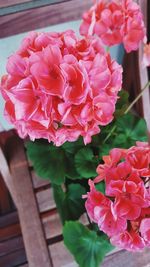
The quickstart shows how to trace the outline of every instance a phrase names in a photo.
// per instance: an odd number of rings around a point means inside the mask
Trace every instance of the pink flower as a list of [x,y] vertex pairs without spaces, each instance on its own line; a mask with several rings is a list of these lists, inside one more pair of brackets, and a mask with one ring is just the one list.
[[126,220],[122,218],[118,218],[114,212],[114,210],[113,203],[100,192],[97,191],[95,187],[93,182],[89,179],[90,190],[84,198],[87,198],[85,205],[86,209],[91,220],[98,224],[100,230],[105,232],[106,233],[111,236],[115,233],[117,233],[126,229]]
[[90,192],[87,193],[87,195],[84,195],[83,198],[87,198],[85,205],[86,209],[91,220],[91,221],[98,222],[97,218],[95,216],[94,212],[95,208],[100,206],[102,203],[102,205],[107,207],[108,206],[110,201],[100,192],[97,191],[92,180],[89,180]]
[[128,152],[126,156],[126,160],[134,170],[136,170],[141,176],[145,176],[145,177],[150,175],[150,167],[149,169],[150,161],[150,148],[148,144],[144,143],[144,145],[140,144],[142,143],[137,143],[137,146],[131,147],[128,151]]
[[150,246],[150,218],[146,218],[141,221],[139,232],[140,230],[141,235],[146,243],[147,246]]
[[127,52],[138,49],[140,41],[144,40],[145,34],[145,29],[142,14],[138,5],[134,1],[130,0],[120,0],[122,1],[114,0],[110,1],[104,0],[98,0],[91,8],[90,10],[86,12],[83,16],[83,21],[80,27],[80,33],[85,36],[95,34],[99,36],[104,44],[110,46],[118,44],[123,43],[125,48]]
[[106,206],[101,205],[97,207],[95,207],[94,212],[94,218],[98,219],[97,220],[97,223],[99,227],[99,229],[105,233],[110,237],[119,233],[123,232],[127,227],[127,223],[126,219],[122,217],[117,215],[117,213],[115,213],[114,206],[112,202],[111,203],[110,201],[109,206],[104,205]]
[[72,142],[77,140],[82,135],[85,144],[91,142],[92,136],[100,132],[100,126],[104,126],[108,124],[112,121],[119,90],[121,90],[122,78],[122,68],[113,60],[111,60],[110,55],[105,52],[102,46],[99,38],[90,37],[79,40],[73,31],[70,30],[62,33],[30,33],[23,41],[21,46],[17,52],[8,59],[7,70],[8,74],[2,77],[0,88],[3,96],[6,102],[5,107],[5,113],[7,117],[15,126],[20,136],[24,138],[28,136],[32,140],[44,138],[58,146],[62,145],[66,141]]
[[94,180],[95,183],[97,183],[101,181],[106,178],[106,174],[110,168],[111,169],[113,166],[114,168],[117,164],[123,157],[126,152],[126,150],[124,149],[115,148],[110,151],[110,155],[108,156],[103,156],[103,158],[104,164],[99,164],[96,171],[97,171],[98,175]]
[[[104,164],[100,164],[97,168],[98,176],[94,180],[94,182],[90,181],[90,192],[86,194],[87,199],[85,205],[89,217],[98,225],[99,229],[107,234],[112,244],[124,249],[131,251],[137,251],[150,246],[150,189],[149,185],[150,159],[150,147],[148,143],[142,142],[137,142],[136,145],[128,149],[121,149],[115,148],[110,151],[109,155],[103,157]],[[106,196],[96,190],[94,184],[102,181],[103,179],[105,182],[105,192]],[[93,201],[95,196],[98,196],[99,201]]]
[[139,233],[134,232],[136,231],[130,230],[132,231],[126,231],[120,234],[113,236],[110,240],[112,244],[113,245],[123,249],[125,249],[129,251],[133,251],[133,252],[142,250],[145,246],[144,240],[140,237]]
[[144,48],[143,63],[144,68],[145,67],[149,67],[150,65],[150,42],[149,44],[145,44]]
[[[62,57],[61,52],[59,48],[54,46],[47,46],[43,52],[39,53],[38,54],[38,58],[35,61],[30,68],[31,73],[36,80],[41,90],[46,91],[47,94],[54,95],[61,97],[63,93],[64,89],[65,81],[60,69],[59,66],[62,60]],[[34,56],[34,55],[32,55],[32,61]],[[35,55],[36,58],[37,56],[37,55]]]

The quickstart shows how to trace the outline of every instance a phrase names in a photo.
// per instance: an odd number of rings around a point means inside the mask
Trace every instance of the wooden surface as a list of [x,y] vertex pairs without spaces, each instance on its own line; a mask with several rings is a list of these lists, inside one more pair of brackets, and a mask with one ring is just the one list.
[[[76,20],[81,18],[83,11],[90,7],[92,3],[92,0],[74,0],[67,2],[53,5],[28,11],[15,14],[7,16],[2,16],[0,19],[0,38],[6,37],[12,35],[23,32],[28,31],[35,30],[33,29],[41,28],[63,22]],[[11,26],[10,28],[10,24],[11,22]]]
[[48,267],[52,267],[50,255],[46,243],[44,231],[40,219],[38,206],[34,194],[33,189],[32,182],[24,150],[24,146],[22,141],[18,138],[14,137],[10,142],[8,149],[10,151],[10,156],[9,160],[10,168],[15,189],[17,200],[17,209],[18,209],[21,226],[22,231],[24,239],[25,246],[28,259],[31,267],[42,267],[40,266]]
[[32,0],[0,0],[0,8],[3,7],[7,7],[11,5],[11,6],[17,4],[23,3],[31,1]]

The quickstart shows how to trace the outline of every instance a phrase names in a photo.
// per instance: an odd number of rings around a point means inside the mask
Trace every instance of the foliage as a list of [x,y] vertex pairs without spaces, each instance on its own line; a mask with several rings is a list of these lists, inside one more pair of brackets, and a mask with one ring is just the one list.
[[112,247],[108,240],[103,236],[105,235],[99,236],[97,235],[95,231],[90,230],[85,226],[78,222],[73,222],[69,221],[71,222],[66,222],[66,223],[63,229],[64,242],[67,247],[73,255],[80,267],[98,267],[101,262],[102,262],[105,255],[107,253],[111,250],[112,250]]
[[53,185],[54,198],[60,215],[61,220],[63,224],[68,220],[77,220],[85,211],[84,204],[84,200],[82,199],[82,195],[85,194],[86,191],[85,191],[84,187],[79,184],[70,184],[68,187],[66,192],[63,191],[62,187],[61,187],[57,185]]

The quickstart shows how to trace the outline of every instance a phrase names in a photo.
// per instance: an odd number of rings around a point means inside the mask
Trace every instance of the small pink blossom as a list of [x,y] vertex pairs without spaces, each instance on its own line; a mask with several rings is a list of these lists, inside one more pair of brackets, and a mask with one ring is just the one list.
[[83,16],[83,21],[80,27],[80,33],[85,36],[95,34],[99,36],[105,45],[110,46],[118,44],[123,43],[126,50],[128,52],[138,49],[140,41],[144,40],[145,34],[145,29],[142,14],[139,5],[132,0],[120,0],[122,1],[114,0],[110,1],[104,0],[97,0],[94,4],[89,11],[85,12]]
[[87,195],[84,195],[83,198],[87,198],[85,205],[86,209],[88,212],[89,218],[90,216],[91,221],[98,222],[97,218],[95,216],[95,208],[100,206],[101,204],[106,207],[109,206],[110,201],[100,192],[97,191],[92,180],[89,180],[90,192],[87,193]]
[[99,164],[96,171],[97,171],[98,175],[94,180],[95,183],[97,183],[103,180],[106,176],[107,171],[113,167],[115,167],[117,164],[123,157],[126,152],[126,150],[124,149],[115,148],[110,151],[110,155],[106,156],[103,156],[103,158],[104,164]]
[[150,176],[150,167],[149,169],[150,161],[150,148],[148,144],[146,146],[145,142],[143,146],[139,143],[137,143],[137,146],[131,147],[128,151],[127,155],[126,156],[126,160],[130,165],[132,168],[133,169],[137,171],[141,176]]
[[109,54],[104,51],[100,39],[91,37],[82,39],[78,39],[72,30],[60,33],[30,33],[22,42],[21,46],[17,52],[8,59],[7,68],[8,74],[2,77],[0,88],[3,96],[6,102],[5,107],[5,114],[12,124],[14,124],[20,136],[24,138],[28,136],[32,140],[43,138],[53,142],[57,147],[67,141],[74,142],[82,135],[85,144],[90,143],[92,136],[100,132],[100,126],[104,126],[110,123],[113,119],[113,114],[115,110],[115,105],[118,97],[118,93],[121,89],[122,79],[122,68],[115,61],[111,59]]
[[126,250],[135,252],[136,251],[140,251],[145,248],[145,243],[143,239],[140,237],[139,233],[134,232],[136,231],[130,230],[132,231],[127,231],[120,233],[122,234],[114,235],[113,238],[112,236],[110,240],[112,244],[113,245]]

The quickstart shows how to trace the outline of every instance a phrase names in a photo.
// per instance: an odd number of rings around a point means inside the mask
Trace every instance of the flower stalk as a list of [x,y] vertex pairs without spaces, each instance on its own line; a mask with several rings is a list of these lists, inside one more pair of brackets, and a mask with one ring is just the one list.
[[[150,81],[148,81],[142,89],[138,96],[134,99],[134,100],[127,108],[124,113],[125,116],[132,108],[140,98],[143,94],[143,93],[145,90],[146,89],[150,86]],[[110,137],[116,129],[117,127],[115,124],[109,133],[104,140],[103,144],[106,143],[106,142]]]

